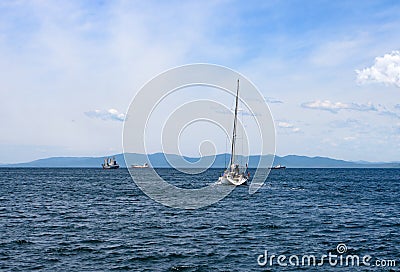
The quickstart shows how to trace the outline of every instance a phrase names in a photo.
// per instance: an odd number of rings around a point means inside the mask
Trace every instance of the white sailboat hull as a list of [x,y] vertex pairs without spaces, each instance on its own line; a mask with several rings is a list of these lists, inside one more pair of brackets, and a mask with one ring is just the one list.
[[231,185],[238,186],[243,184],[247,182],[248,179],[242,175],[238,177],[226,176],[219,177],[218,182],[220,184],[227,185]]

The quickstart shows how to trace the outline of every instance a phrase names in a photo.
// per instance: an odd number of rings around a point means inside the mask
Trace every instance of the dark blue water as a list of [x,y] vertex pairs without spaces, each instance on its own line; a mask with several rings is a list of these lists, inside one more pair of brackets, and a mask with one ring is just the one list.
[[[248,195],[248,186],[238,187],[225,199],[211,206],[195,210],[179,210],[165,207],[151,200],[136,187],[126,169],[107,171],[98,169],[0,169],[0,269],[6,271],[17,270],[86,271],[121,270],[144,271],[288,271],[400,271],[400,169],[289,169],[273,172],[259,192],[253,195]],[[337,254],[336,246],[343,242],[349,250],[345,253],[360,256],[371,255],[370,266],[348,267],[339,265],[333,266],[324,259],[322,267],[294,266],[286,261],[287,267],[279,266],[274,259],[273,265],[260,266],[256,259],[267,250],[269,254],[290,256],[294,255],[313,254],[319,258],[324,254]],[[158,172],[172,183],[188,186],[196,181],[206,183],[219,176],[222,170],[208,170],[203,179],[184,175],[170,169],[162,169]],[[375,260],[396,260],[396,266],[383,268],[375,266]]]

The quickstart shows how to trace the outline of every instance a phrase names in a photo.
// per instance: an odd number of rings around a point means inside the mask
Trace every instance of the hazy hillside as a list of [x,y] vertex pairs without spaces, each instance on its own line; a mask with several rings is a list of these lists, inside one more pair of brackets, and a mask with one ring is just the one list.
[[[358,162],[351,162],[342,160],[338,160],[324,157],[312,157],[291,155],[281,157],[276,155],[274,162],[274,165],[280,164],[288,167],[289,168],[376,168],[380,167],[387,168],[400,168],[400,163],[380,163]],[[51,158],[40,159],[31,162],[14,164],[6,164],[0,165],[0,167],[69,167],[96,168],[100,167],[105,157],[53,157]],[[164,153],[159,153],[151,154],[147,156],[142,154],[128,153],[127,157],[130,164],[142,164],[149,161],[154,168],[167,168],[171,167],[169,161],[174,165],[180,167],[184,166],[179,162],[183,159],[177,155],[168,155],[168,161]],[[215,157],[215,160],[211,167],[216,168],[225,168],[229,160],[229,154],[220,154]],[[249,168],[256,168],[261,157],[260,156],[249,156]],[[123,154],[116,154],[115,157],[121,167],[126,167]],[[199,160],[199,158],[183,157],[186,161],[193,163]],[[244,159],[239,157],[238,159],[244,161]]]

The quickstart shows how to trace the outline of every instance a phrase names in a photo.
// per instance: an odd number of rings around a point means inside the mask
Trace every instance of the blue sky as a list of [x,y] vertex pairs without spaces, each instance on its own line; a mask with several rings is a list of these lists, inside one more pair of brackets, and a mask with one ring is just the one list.
[[[52,156],[97,156],[122,152],[122,120],[132,98],[144,83],[167,68],[194,62],[209,62],[233,68],[251,79],[267,99],[275,120],[278,155],[293,154],[331,157],[350,160],[400,161],[400,49],[400,3],[396,1],[249,1],[123,1],[0,1],[0,120],[3,129],[0,135],[0,162],[19,162]],[[188,147],[187,155],[195,155],[198,146],[194,143],[193,154]]]

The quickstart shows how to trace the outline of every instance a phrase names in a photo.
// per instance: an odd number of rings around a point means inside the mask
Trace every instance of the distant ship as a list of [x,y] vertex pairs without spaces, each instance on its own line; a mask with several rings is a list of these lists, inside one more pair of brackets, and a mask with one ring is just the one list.
[[286,169],[286,166],[278,165],[271,167],[268,169],[273,169],[277,170],[278,169]]
[[111,157],[113,158],[106,158],[104,159],[104,163],[102,164],[102,168],[105,169],[118,169],[119,167],[119,166],[116,161],[115,158],[116,157]]
[[144,163],[143,165],[132,165],[131,168],[149,168],[149,167],[148,163]]

